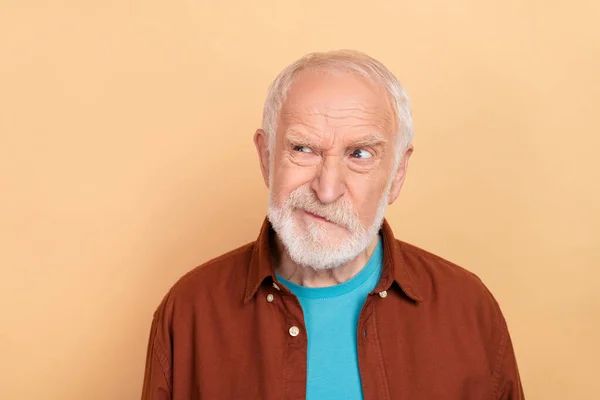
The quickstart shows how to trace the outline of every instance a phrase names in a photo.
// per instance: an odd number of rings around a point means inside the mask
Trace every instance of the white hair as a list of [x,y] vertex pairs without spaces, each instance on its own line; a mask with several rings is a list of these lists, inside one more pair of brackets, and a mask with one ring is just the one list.
[[286,67],[276,78],[269,87],[267,98],[264,104],[262,126],[269,139],[269,147],[271,151],[274,147],[277,125],[280,112],[288,91],[293,82],[295,75],[300,71],[311,68],[339,70],[352,72],[364,77],[382,87],[389,95],[392,101],[394,115],[396,122],[396,165],[400,161],[401,155],[412,143],[413,135],[413,126],[408,95],[398,79],[379,61],[361,52],[350,50],[337,50],[328,52],[317,52],[308,54]]

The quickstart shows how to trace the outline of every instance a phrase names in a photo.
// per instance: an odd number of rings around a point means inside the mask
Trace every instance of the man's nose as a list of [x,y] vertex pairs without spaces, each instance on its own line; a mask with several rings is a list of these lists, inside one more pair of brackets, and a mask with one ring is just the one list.
[[314,178],[311,183],[311,188],[316,194],[321,203],[326,204],[334,202],[345,194],[346,188],[344,181],[344,175],[343,168],[340,161],[337,157],[332,157],[330,158],[325,158],[321,164]]

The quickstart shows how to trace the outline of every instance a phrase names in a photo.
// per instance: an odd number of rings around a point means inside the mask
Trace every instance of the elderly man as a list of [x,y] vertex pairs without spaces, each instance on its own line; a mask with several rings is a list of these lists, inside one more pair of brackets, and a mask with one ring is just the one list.
[[405,178],[412,147],[412,121],[407,95],[397,79],[379,62],[362,53],[347,51],[309,54],[287,67],[272,83],[264,106],[263,125],[254,135],[262,175],[269,190],[268,216],[256,241],[221,256],[189,272],[174,285],[156,311],[151,328],[142,398],[147,400],[232,399],[278,400],[283,399],[427,399],[524,399],[509,331],[495,299],[475,275],[441,258],[394,238],[391,227],[384,219],[385,209],[397,199]]

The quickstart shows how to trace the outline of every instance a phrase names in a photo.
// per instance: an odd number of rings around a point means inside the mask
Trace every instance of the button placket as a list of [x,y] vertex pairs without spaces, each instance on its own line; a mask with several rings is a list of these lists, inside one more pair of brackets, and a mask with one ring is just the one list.
[[281,287],[281,296],[278,297],[276,303],[285,315],[285,325],[279,325],[282,330],[278,333],[285,336],[286,349],[282,366],[283,370],[283,380],[284,390],[282,398],[297,398],[299,393],[305,392],[306,388],[307,346],[307,337],[304,322],[304,314],[300,303],[296,296],[289,292],[285,287]]

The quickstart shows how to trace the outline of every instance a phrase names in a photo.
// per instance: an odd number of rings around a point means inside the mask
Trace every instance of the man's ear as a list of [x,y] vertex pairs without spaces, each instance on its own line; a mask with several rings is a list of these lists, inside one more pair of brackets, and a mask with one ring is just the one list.
[[388,195],[388,204],[390,205],[396,200],[399,195],[405,180],[408,164],[410,158],[413,152],[413,147],[411,144],[403,154],[398,167],[393,178],[392,185],[390,191]]
[[270,164],[269,143],[269,139],[266,133],[261,129],[257,129],[254,136],[253,140],[258,154],[260,165],[261,171],[266,187],[269,188],[269,170]]

